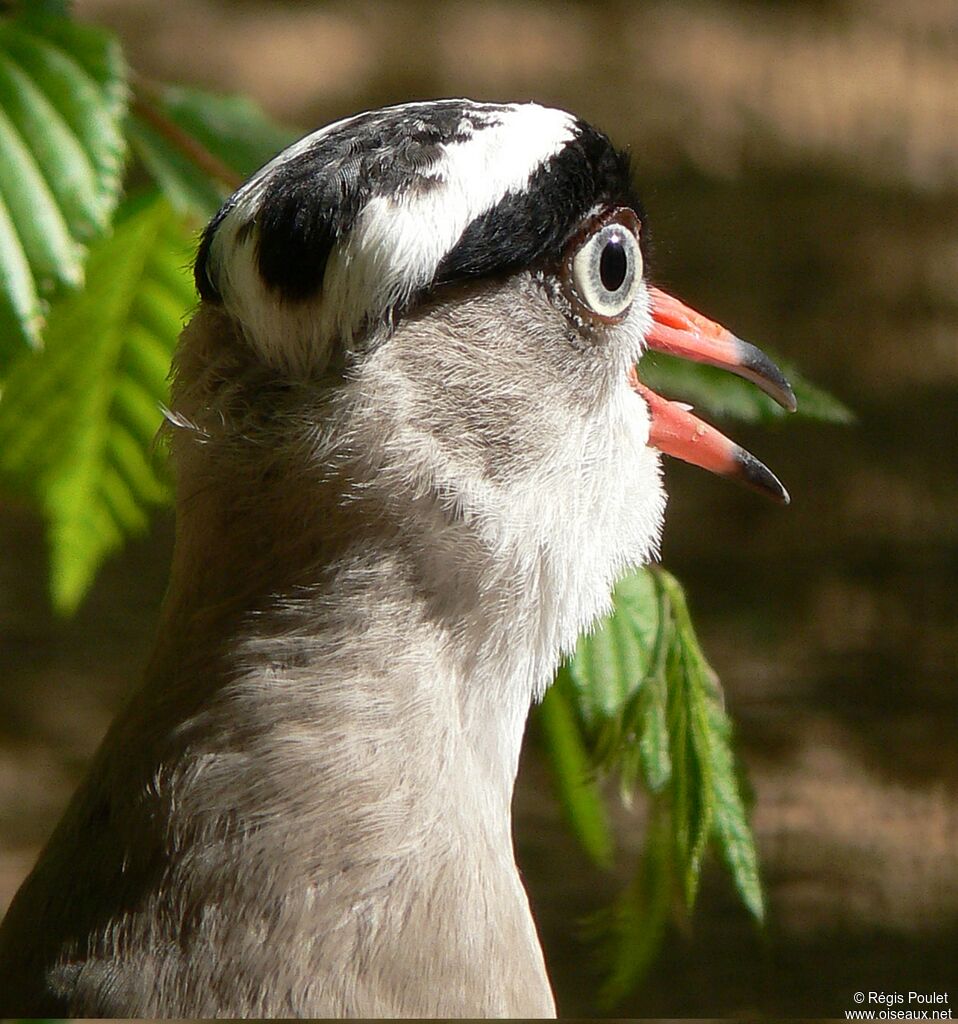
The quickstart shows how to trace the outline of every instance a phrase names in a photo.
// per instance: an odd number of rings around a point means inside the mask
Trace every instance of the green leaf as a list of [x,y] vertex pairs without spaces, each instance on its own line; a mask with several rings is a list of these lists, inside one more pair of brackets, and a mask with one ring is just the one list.
[[614,847],[603,801],[595,777],[595,771],[577,720],[567,670],[560,670],[559,678],[546,695],[538,711],[538,717],[547,753],[552,763],[559,798],[568,821],[585,851],[598,866],[607,867],[611,865]]
[[[856,421],[855,413],[835,397],[811,382],[796,368],[789,364],[782,364],[783,371],[791,382],[798,404],[796,414],[809,419],[841,425],[846,425]],[[790,415],[783,412],[776,406],[780,417]]]
[[85,290],[65,297],[51,312],[44,351],[24,355],[13,367],[0,399],[0,469],[9,485],[37,499],[46,514],[51,555],[53,602],[60,612],[70,613],[82,598],[103,558],[128,535],[146,528],[148,507],[168,500],[167,479],[154,454],[154,437],[161,420],[160,403],[166,396],[166,369],[184,317],[195,298],[187,269],[190,244],[178,219],[157,195],[126,205],[113,233],[91,249]]
[[598,752],[605,769],[619,771],[623,801],[630,804],[641,774],[650,793],[660,793],[670,781],[672,768],[667,721],[668,684],[666,672],[668,656],[672,643],[673,626],[669,602],[657,575],[648,568],[640,571],[644,577],[642,598],[647,619],[642,621],[648,628],[641,633],[641,640],[647,656],[646,673],[639,686],[626,699],[619,713],[608,720],[598,744]]
[[592,634],[581,637],[568,664],[569,674],[583,719],[590,724],[619,716],[628,700],[636,691],[650,670],[659,628],[658,606],[653,579],[646,570],[638,570],[619,581],[613,593],[613,612],[600,620]]
[[57,294],[82,284],[86,243],[106,230],[119,196],[124,143],[121,124],[126,100],[125,68],[116,39],[104,31],[35,9],[18,18],[0,21],[0,359],[11,357],[23,343],[38,347],[47,305]]
[[[639,748],[642,770],[647,785],[651,793],[660,793],[670,781],[672,774],[672,766],[667,719],[668,684],[663,664],[661,669],[650,674],[640,692],[640,702],[637,708],[637,716],[640,723]],[[667,629],[663,620],[663,632]]]
[[[204,221],[214,214],[227,194],[297,137],[297,133],[272,121],[257,105],[245,97],[217,95],[186,87],[170,86],[144,92],[135,105],[129,131],[135,151],[176,209]],[[187,151],[197,146],[222,166],[222,175],[217,179]]]
[[681,586],[672,576],[659,569],[657,574],[673,608],[675,630],[669,665],[670,734],[673,762],[672,808],[676,855],[682,869],[687,905],[691,908],[695,900],[702,861],[709,840],[715,841],[746,907],[760,921],[763,915],[763,901],[754,842],[740,791],[731,744],[731,724],[726,716],[717,677],[707,662],[696,637]]
[[731,724],[718,699],[713,697],[709,702],[711,757],[713,766],[714,834],[720,853],[732,876],[733,882],[744,904],[759,923],[764,919],[764,902],[758,868],[758,861],[753,834],[749,824],[744,803],[739,790],[731,743]]
[[710,839],[714,812],[713,779],[707,696],[714,684],[714,675],[704,659],[693,630],[684,594],[678,581],[664,570],[657,570],[657,577],[671,607],[674,628],[667,661],[669,742],[673,768],[670,791],[675,856],[680,870],[686,904],[690,910],[694,904],[704,856]]
[[604,938],[608,971],[600,993],[600,1002],[606,1009],[614,1006],[641,982],[658,953],[670,915],[672,900],[674,861],[669,818],[662,801],[653,801],[647,822],[645,842],[641,862],[636,876],[608,911],[599,913],[593,920],[592,930]]
[[[602,620],[592,635],[582,638],[543,704],[552,738],[546,740],[563,805],[581,842],[591,820],[606,821],[595,779],[596,770],[619,773],[623,796],[629,800],[639,781],[651,795],[645,848],[636,878],[611,909],[595,917],[610,948],[610,968],[603,995],[607,1005],[618,1000],[641,979],[656,953],[672,910],[693,909],[708,848],[718,850],[746,907],[760,921],[763,903],[755,847],[740,791],[731,744],[731,726],[724,712],[718,680],[700,648],[680,583],[660,568],[644,568],[629,575],[615,589],[612,615]],[[682,893],[681,905],[672,899],[675,892]],[[585,811],[572,806],[580,799]]]
[[768,422],[786,419],[792,416],[845,425],[855,420],[851,411],[836,398],[811,383],[793,366],[780,364],[795,393],[798,405],[796,414],[789,414],[753,384],[727,371],[660,353],[647,353],[639,364],[639,376],[650,387],[667,397],[674,397],[690,403],[698,410],[720,418],[729,418],[752,422]]
[[703,860],[710,836],[714,808],[712,796],[712,772],[706,711],[702,696],[700,678],[690,658],[685,638],[679,629],[669,655],[668,669],[669,691],[668,722],[673,770],[670,790],[675,854],[681,874],[686,904],[689,909],[693,907],[697,893]]

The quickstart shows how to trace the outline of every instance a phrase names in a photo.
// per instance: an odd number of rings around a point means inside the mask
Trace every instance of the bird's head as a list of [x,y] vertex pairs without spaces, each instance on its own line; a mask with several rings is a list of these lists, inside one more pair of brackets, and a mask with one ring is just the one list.
[[235,325],[237,338],[267,371],[300,386],[314,381],[337,392],[339,442],[320,429],[327,450],[348,444],[366,494],[381,492],[386,505],[418,510],[419,522],[471,524],[474,545],[460,559],[494,550],[513,567],[527,557],[564,567],[554,582],[566,594],[582,591],[581,612],[560,634],[563,647],[606,600],[614,575],[654,554],[664,508],[658,453],[665,452],[753,485],[785,501],[785,491],[768,469],[682,407],[656,396],[638,380],[634,365],[649,346],[717,365],[748,377],[788,406],[795,402],[781,374],[760,352],[649,284],[646,267],[648,229],[630,177],[628,159],[605,135],[568,113],[537,105],[441,100],[360,113],[309,135],[276,157],[230,198],[203,234],[195,275],[203,302]]

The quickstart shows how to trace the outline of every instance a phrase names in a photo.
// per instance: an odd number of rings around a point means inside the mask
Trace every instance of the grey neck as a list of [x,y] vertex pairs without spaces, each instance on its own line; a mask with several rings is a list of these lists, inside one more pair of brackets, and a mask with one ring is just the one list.
[[[157,701],[181,721],[168,723],[179,734],[216,747],[245,730],[255,731],[291,762],[283,770],[308,772],[321,784],[323,762],[341,785],[379,786],[379,799],[388,801],[396,777],[421,796],[409,801],[402,814],[435,813],[434,801],[423,797],[444,785],[456,789],[445,796],[485,818],[490,828],[508,834],[511,797],[536,668],[525,635],[530,623],[514,581],[478,577],[475,552],[460,561],[445,555],[459,546],[456,523],[425,522],[436,510],[403,517],[402,525],[369,493],[360,501],[345,501],[343,479],[316,481],[306,490],[307,474],[235,474],[216,491],[190,492],[188,470],[181,482],[177,547],[170,595],[147,685],[154,727]],[[296,497],[270,492],[270,478],[285,488],[291,478],[299,482]],[[317,811],[327,797],[320,785],[316,791]],[[288,734],[297,738],[282,754],[282,738]],[[243,496],[256,493],[255,506]]]

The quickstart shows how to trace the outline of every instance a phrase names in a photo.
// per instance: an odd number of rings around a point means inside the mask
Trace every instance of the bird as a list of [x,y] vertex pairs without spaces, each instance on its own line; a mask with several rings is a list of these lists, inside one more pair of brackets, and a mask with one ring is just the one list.
[[366,111],[333,123],[289,146],[228,198],[202,234],[194,263],[199,302],[177,345],[166,426],[176,478],[176,534],[170,582],[144,681],[108,731],[79,790],[17,895],[0,930],[0,1009],[9,1016],[240,1017],[553,1017],[556,1007],[537,931],[515,859],[510,807],[526,717],[581,634],[607,612],[616,579],[657,557],[666,503],[660,455],[668,454],[740,481],[784,503],[788,493],[765,466],[682,405],[651,392],[635,371],[640,356],[652,349],[724,367],[754,382],[788,409],[796,403],[785,377],[762,352],[651,283],[647,218],[634,187],[628,152],[574,114],[540,105],[441,99]]

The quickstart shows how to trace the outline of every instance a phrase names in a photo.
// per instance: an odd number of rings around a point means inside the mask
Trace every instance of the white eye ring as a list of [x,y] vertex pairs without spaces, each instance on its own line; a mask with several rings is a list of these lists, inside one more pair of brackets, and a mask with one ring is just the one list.
[[600,319],[613,321],[621,318],[631,304],[642,278],[643,262],[638,239],[631,226],[619,220],[612,220],[605,223],[586,238],[572,254],[568,269],[574,295],[590,314]]

